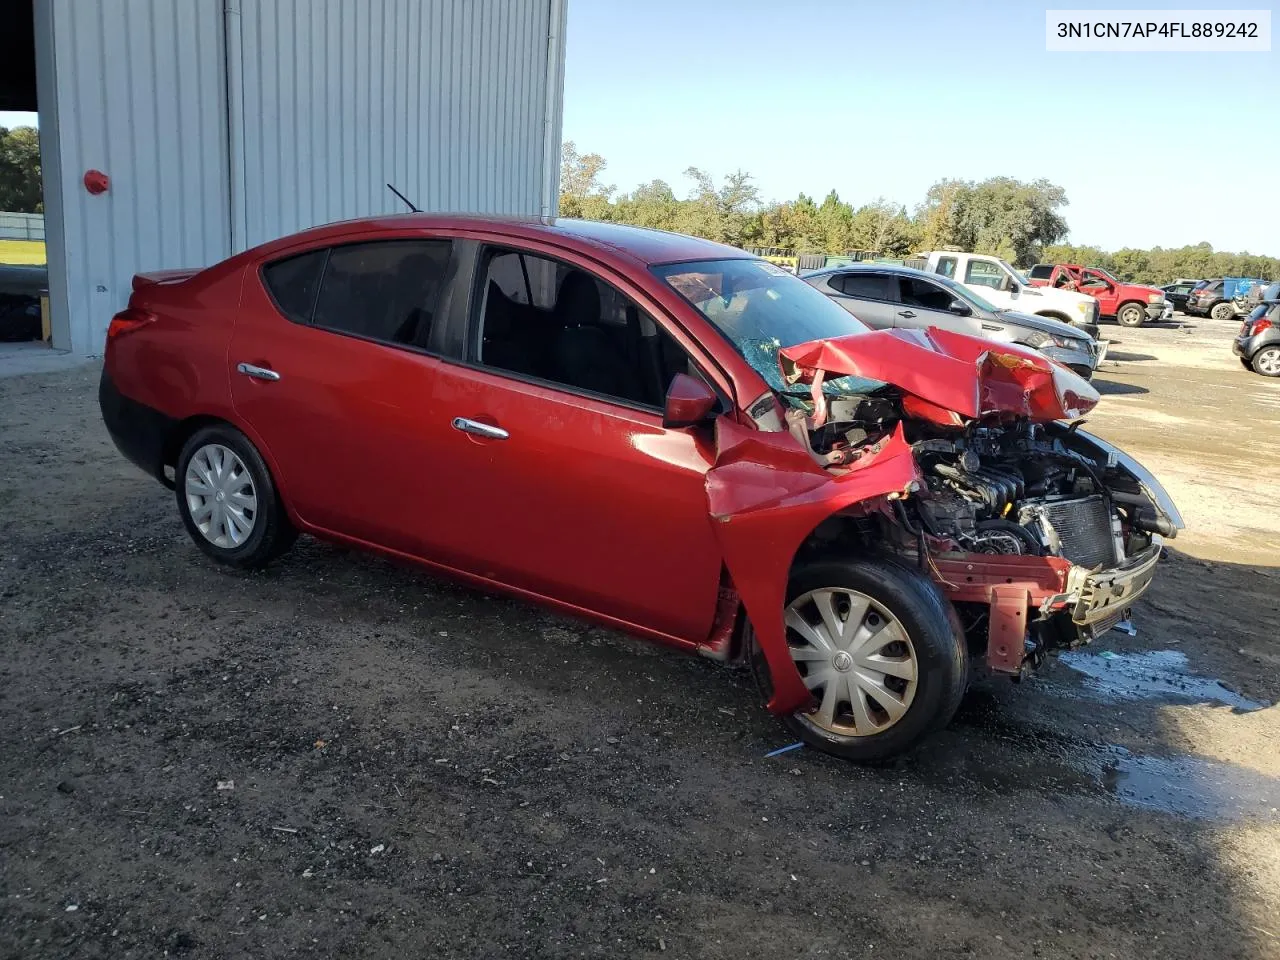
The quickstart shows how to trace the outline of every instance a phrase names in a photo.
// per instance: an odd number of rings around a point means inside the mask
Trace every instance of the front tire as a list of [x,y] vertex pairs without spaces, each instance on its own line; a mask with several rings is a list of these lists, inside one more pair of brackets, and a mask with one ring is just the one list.
[[1146,320],[1145,308],[1137,303],[1127,303],[1120,308],[1117,314],[1117,320],[1120,325],[1133,328],[1142,326]]
[[[791,654],[817,701],[816,710],[802,709],[782,719],[785,725],[806,743],[826,753],[857,762],[877,762],[904,753],[951,720],[966,689],[969,675],[967,646],[953,608],[934,583],[916,571],[885,559],[823,560],[806,564],[797,569],[788,588],[786,613],[787,639]],[[766,695],[771,691],[767,666],[753,639],[752,666]]]
[[195,544],[215,561],[241,569],[259,568],[291,547],[297,535],[284,510],[266,464],[250,440],[230,425],[216,424],[198,430],[185,442],[176,465],[175,488],[178,506],[184,525]]
[[1262,348],[1253,355],[1250,365],[1254,372],[1267,377],[1280,377],[1280,346],[1273,345]]
[[1217,321],[1226,321],[1235,317],[1235,310],[1233,305],[1225,301],[1214,306],[1210,313],[1211,318]]

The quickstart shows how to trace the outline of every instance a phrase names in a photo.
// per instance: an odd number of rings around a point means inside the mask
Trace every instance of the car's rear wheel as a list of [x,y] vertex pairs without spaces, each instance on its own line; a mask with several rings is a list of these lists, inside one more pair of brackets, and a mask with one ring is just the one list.
[[175,486],[179,510],[188,533],[199,548],[216,561],[239,568],[261,567],[290,547],[297,535],[283,508],[267,466],[253,444],[241,432],[228,425],[210,425],[195,432],[184,445],[176,466]]
[[1143,306],[1137,303],[1129,303],[1122,306],[1117,314],[1117,320],[1122,326],[1131,327],[1138,327],[1142,326],[1146,319],[1145,310]]
[[1224,321],[1232,319],[1235,315],[1235,310],[1233,304],[1226,302],[1222,302],[1215,305],[1212,309],[1210,313],[1211,318],[1217,321]]
[[[873,762],[901,754],[950,721],[964,693],[968,678],[967,648],[954,610],[935,584],[917,572],[886,560],[819,561],[799,568],[789,586],[785,619],[789,652],[816,702],[812,709],[802,709],[783,719],[787,726],[806,743],[822,751],[854,761]],[[759,650],[753,648],[752,665],[767,696],[771,691],[767,667]]]
[[1251,365],[1254,371],[1264,376],[1271,377],[1280,377],[1280,346],[1267,346],[1258,351],[1253,355]]

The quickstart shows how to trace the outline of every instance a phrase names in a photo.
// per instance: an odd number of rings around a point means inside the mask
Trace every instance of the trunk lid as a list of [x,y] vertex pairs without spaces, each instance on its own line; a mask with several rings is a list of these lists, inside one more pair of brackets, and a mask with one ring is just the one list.
[[186,280],[200,272],[199,268],[182,268],[180,269],[168,269],[135,274],[132,281],[132,288],[135,292],[156,284],[171,284]]

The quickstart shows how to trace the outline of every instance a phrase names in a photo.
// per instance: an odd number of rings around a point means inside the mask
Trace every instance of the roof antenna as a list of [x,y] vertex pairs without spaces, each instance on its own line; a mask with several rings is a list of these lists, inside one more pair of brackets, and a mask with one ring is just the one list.
[[417,213],[422,211],[391,184],[387,182],[386,187],[409,207],[410,211]]

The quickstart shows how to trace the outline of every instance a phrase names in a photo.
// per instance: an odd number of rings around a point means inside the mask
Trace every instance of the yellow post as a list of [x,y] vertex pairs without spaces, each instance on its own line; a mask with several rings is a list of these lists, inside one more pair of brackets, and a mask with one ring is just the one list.
[[51,322],[50,315],[49,298],[47,294],[43,294],[40,298],[42,340],[48,343],[51,339]]

